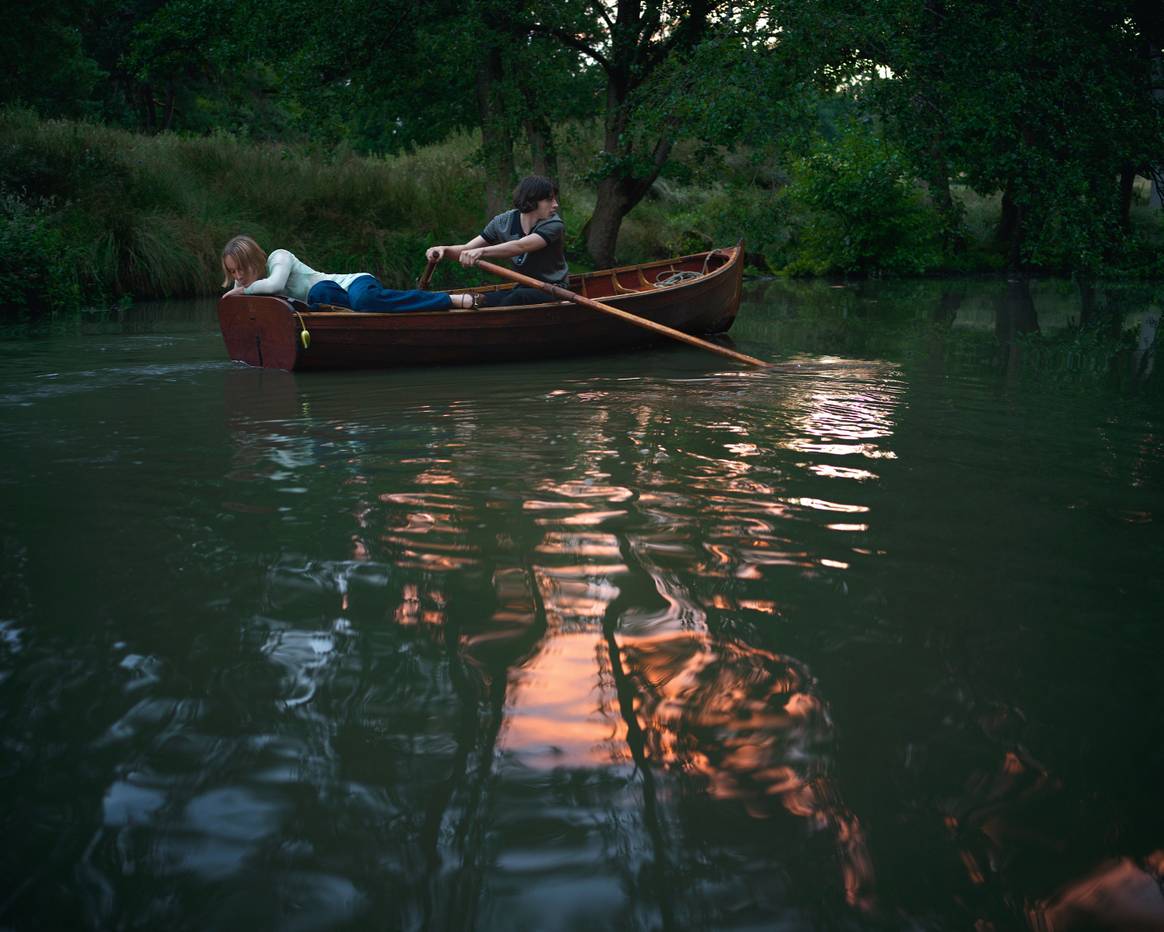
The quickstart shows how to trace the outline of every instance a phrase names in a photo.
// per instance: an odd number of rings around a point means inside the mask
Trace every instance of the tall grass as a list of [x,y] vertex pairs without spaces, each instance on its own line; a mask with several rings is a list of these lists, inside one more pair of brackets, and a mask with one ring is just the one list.
[[91,124],[39,120],[25,111],[0,111],[0,248],[4,264],[21,257],[21,293],[8,289],[1,301],[52,306],[68,303],[66,297],[50,300],[69,281],[90,304],[113,301],[125,296],[152,298],[215,293],[221,280],[218,256],[223,242],[239,232],[249,233],[267,248],[288,247],[320,270],[373,272],[389,285],[406,287],[424,265],[423,249],[434,242],[463,241],[483,224],[483,179],[472,158],[477,144],[465,135],[415,153],[386,158],[359,157],[341,150],[323,154],[285,146],[247,144],[225,134],[202,138],[143,136]]
[[[479,138],[466,133],[414,152],[386,157],[357,156],[341,146],[331,149],[245,142],[225,133],[199,138],[137,135],[116,129],[77,122],[42,120],[27,111],[0,110],[0,249],[7,240],[20,240],[22,290],[7,289],[0,299],[11,305],[65,306],[78,294],[87,303],[216,293],[221,279],[218,257],[222,244],[236,233],[248,233],[268,249],[287,247],[321,271],[370,271],[391,287],[410,287],[424,265],[423,250],[433,243],[466,241],[485,224],[485,177],[478,160]],[[726,244],[753,231],[738,229],[740,216],[764,215],[767,194],[734,201],[730,211],[722,185],[707,190],[664,183],[625,220],[617,258],[627,262]],[[595,204],[595,188],[586,173],[601,136],[598,125],[578,124],[562,128],[559,140],[563,208],[572,251],[584,264],[581,231]],[[454,287],[482,280],[477,273],[443,262],[433,280],[434,287]],[[45,251],[43,229],[49,229],[66,247]]]
[[[214,294],[220,286],[219,250],[235,233],[249,233],[268,249],[288,247],[317,269],[336,272],[369,271],[392,287],[409,287],[424,265],[423,250],[433,243],[466,241],[485,223],[485,178],[478,159],[479,139],[466,133],[410,153],[386,157],[357,156],[341,145],[330,149],[244,142],[225,133],[205,137],[145,136],[87,123],[43,120],[26,110],[0,110],[0,307],[61,308],[137,299]],[[621,262],[692,252],[745,239],[751,260],[773,271],[793,267],[802,256],[811,219],[776,191],[787,179],[779,165],[747,166],[743,157],[728,156],[719,172],[695,181],[664,177],[622,224],[617,258]],[[573,124],[559,129],[560,181],[572,264],[584,263],[583,228],[597,197],[589,169],[601,142],[598,124]],[[1144,273],[1164,274],[1164,217],[1141,197],[1134,211],[1129,261]],[[969,267],[988,269],[1001,261],[991,239],[999,210],[998,198],[981,198],[959,189],[972,248]],[[453,287],[480,280],[476,273],[442,262],[433,287]],[[673,161],[681,167],[685,155],[680,145]]]

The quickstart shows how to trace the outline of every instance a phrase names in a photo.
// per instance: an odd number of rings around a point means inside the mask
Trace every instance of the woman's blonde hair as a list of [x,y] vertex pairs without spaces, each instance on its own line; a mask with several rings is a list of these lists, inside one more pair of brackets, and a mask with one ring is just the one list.
[[224,276],[223,287],[234,285],[234,278],[226,269],[225,261],[228,256],[234,259],[236,268],[256,273],[265,272],[267,259],[267,255],[252,237],[244,235],[238,235],[231,239],[224,247],[222,251],[221,260]]

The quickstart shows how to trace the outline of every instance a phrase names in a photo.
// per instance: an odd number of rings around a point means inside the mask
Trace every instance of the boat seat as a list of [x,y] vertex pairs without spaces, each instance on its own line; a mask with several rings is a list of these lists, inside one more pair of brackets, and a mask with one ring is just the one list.
[[639,289],[626,287],[621,284],[618,279],[618,275],[617,271],[612,271],[610,276],[613,289],[615,294],[621,294],[638,293]]

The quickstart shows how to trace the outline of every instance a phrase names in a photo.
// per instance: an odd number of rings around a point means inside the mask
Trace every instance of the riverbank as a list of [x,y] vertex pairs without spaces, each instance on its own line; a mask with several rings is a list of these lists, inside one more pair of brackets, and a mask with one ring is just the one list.
[[[408,287],[422,268],[424,248],[435,242],[465,240],[485,222],[483,170],[475,160],[478,142],[467,134],[399,156],[361,157],[348,151],[249,143],[225,134],[199,137],[141,135],[80,122],[43,120],[24,110],[0,111],[0,306],[8,313],[56,311],[154,298],[211,295],[219,290],[218,252],[224,240],[241,231],[301,254],[322,269],[368,269],[394,287]],[[943,230],[922,191],[889,176],[878,191],[861,184],[858,195],[844,192],[846,166],[831,161],[827,180],[813,174],[811,159],[784,171],[727,157],[712,181],[677,170],[625,219],[619,242],[619,260],[627,262],[698,250],[744,238],[755,268],[767,273],[921,275],[999,271],[1005,262],[991,241],[1000,204],[954,188],[963,209],[961,228],[953,239]],[[585,267],[580,231],[595,202],[594,184],[586,178],[592,143],[585,129],[565,136],[560,155],[564,218],[573,238],[570,260],[575,267]],[[1143,196],[1133,210],[1133,227],[1107,271],[1119,277],[1164,277],[1164,222]],[[447,288],[473,281],[472,274],[445,264],[433,284]]]

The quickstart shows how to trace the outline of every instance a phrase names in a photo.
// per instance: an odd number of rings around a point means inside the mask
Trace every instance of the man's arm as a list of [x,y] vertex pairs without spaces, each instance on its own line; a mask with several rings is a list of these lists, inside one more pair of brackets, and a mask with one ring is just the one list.
[[426,252],[426,257],[430,260],[440,261],[446,258],[457,261],[465,250],[480,248],[488,245],[488,241],[479,235],[468,242],[460,245],[444,245],[430,247]]
[[475,265],[480,258],[507,258],[544,249],[548,245],[547,240],[537,233],[531,233],[517,240],[490,245],[483,245],[475,247],[467,243],[468,248],[462,250],[459,257],[462,264],[468,266]]

